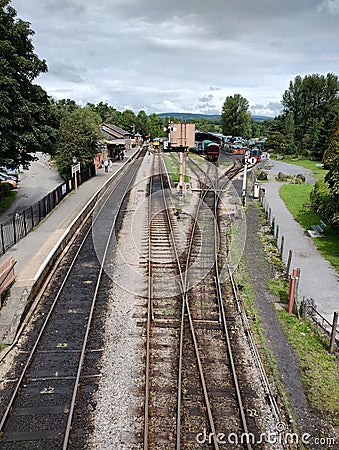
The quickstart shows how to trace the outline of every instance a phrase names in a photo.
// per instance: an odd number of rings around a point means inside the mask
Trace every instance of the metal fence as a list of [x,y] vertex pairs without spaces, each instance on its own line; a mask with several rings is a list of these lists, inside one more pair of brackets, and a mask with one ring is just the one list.
[[[3,254],[25,236],[45,218],[75,186],[75,181],[74,178],[61,184],[55,189],[40,200],[22,212],[16,214],[10,219],[0,225],[0,248]],[[78,186],[96,174],[94,165],[76,173]]]
[[315,302],[312,298],[308,298],[302,300],[298,307],[298,311],[301,316],[307,317],[311,319],[326,335],[333,336],[333,340],[337,348],[339,349],[339,330],[337,329],[337,325],[334,319],[332,325],[323,315],[318,312],[316,308]]

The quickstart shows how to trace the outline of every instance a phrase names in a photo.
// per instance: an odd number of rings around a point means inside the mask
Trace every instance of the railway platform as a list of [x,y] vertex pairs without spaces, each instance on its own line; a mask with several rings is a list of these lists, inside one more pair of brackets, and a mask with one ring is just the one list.
[[0,343],[11,344],[15,337],[28,301],[43,278],[44,273],[54,262],[56,257],[66,245],[77,225],[85,216],[86,207],[91,201],[95,201],[96,197],[104,186],[119,170],[122,166],[126,164],[138,154],[139,148],[127,150],[124,160],[114,162],[113,166],[107,174],[102,168],[97,171],[97,175],[79,186],[77,190],[71,192],[47,217],[43,222],[0,257],[0,265],[12,256],[16,262],[15,267],[15,280],[0,311]]

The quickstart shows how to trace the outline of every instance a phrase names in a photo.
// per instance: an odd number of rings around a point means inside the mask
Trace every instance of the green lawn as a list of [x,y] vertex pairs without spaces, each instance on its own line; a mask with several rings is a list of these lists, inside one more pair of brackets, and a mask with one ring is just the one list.
[[[307,184],[285,184],[281,186],[280,195],[286,206],[291,213],[305,230],[311,229],[311,225],[317,225],[322,218],[317,214],[303,211],[303,204],[309,203],[310,193],[314,186]],[[319,238],[314,238],[314,243],[322,254],[335,268],[339,273],[339,237],[337,233],[329,227],[326,230],[326,236]]]

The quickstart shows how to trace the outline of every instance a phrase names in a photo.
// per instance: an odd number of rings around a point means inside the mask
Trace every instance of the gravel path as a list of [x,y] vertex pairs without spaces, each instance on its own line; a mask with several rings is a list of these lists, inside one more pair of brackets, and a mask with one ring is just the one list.
[[[260,210],[250,203],[247,212],[247,236],[243,261],[253,293],[254,301],[261,319],[264,332],[269,345],[275,357],[287,393],[292,406],[296,421],[302,433],[309,433],[313,438],[319,435],[326,436],[333,436],[333,430],[328,430],[326,424],[319,416],[316,412],[312,411],[308,403],[304,392],[298,360],[293,351],[279,325],[273,305],[280,300],[270,292],[266,286],[265,280],[272,279],[275,274],[274,269],[267,261],[259,232],[253,232],[253,230],[260,230],[261,226],[260,221]],[[308,445],[308,449],[319,448],[319,446]]]

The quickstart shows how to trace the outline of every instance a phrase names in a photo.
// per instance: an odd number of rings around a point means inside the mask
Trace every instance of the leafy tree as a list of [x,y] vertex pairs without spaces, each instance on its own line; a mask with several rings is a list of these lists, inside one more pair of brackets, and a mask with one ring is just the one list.
[[54,119],[50,101],[46,93],[40,86],[33,84],[33,80],[41,73],[47,72],[47,66],[45,60],[40,60],[35,53],[31,38],[34,33],[30,28],[30,24],[16,18],[16,10],[9,5],[11,0],[0,0],[0,52],[1,56],[0,63],[0,163],[16,167],[21,164],[26,168],[34,158],[34,153],[38,151],[50,152],[57,136],[55,130],[51,125]]
[[228,96],[225,101],[222,108],[221,121],[221,125],[223,134],[227,135],[249,137],[250,133],[251,118],[250,114],[248,110],[249,106],[248,100],[243,97],[239,94],[235,94],[234,96]]
[[145,112],[146,111],[141,110],[137,115],[136,120],[136,131],[144,137],[148,135],[149,135],[148,122],[148,118]]
[[101,122],[100,116],[92,111],[88,108],[78,108],[73,111],[66,113],[61,120],[59,132],[59,140],[56,151],[55,158],[59,171],[63,175],[67,178],[71,176],[70,169],[74,155],[81,166],[85,167],[92,163],[95,156],[98,150],[98,143],[101,137],[99,126]]
[[323,158],[323,163],[325,168],[329,170],[332,165],[334,160],[339,154],[339,118],[333,128],[333,129],[330,137],[328,146],[324,153]]
[[294,120],[292,113],[288,113],[286,117],[285,118],[284,124],[285,152],[288,154],[294,154],[296,150],[296,146],[294,142],[295,129]]
[[[166,132],[164,130],[164,123],[160,117],[159,117],[155,114],[151,114],[148,118],[148,127],[151,140],[152,139],[159,137],[166,136]],[[166,124],[168,123],[167,121]]]
[[[326,174],[325,179],[329,187],[329,192],[327,201],[323,202],[320,207],[320,210],[324,210],[328,221],[335,228],[339,231],[339,155],[338,150],[336,156],[333,158],[329,172]],[[338,148],[338,142],[337,144],[337,150]]]
[[199,118],[193,121],[195,122],[196,130],[207,132],[211,131],[211,124],[207,119],[203,118]]
[[323,216],[333,228],[339,229],[339,119],[331,134],[331,137],[329,141],[329,145],[324,154],[323,160],[325,167],[329,169],[329,170],[325,177],[324,181],[317,182],[311,194],[311,198],[316,207],[317,212]]
[[272,149],[277,152],[280,153],[285,153],[285,145],[286,147],[285,140],[285,136],[280,131],[276,130],[277,131],[270,132],[268,136],[267,140],[265,143],[265,147],[267,150]]
[[290,80],[289,89],[284,92],[282,102],[284,109],[283,114],[286,118],[290,113],[293,117],[295,128],[294,139],[299,151],[304,150],[308,151],[315,157],[321,158],[328,141],[329,131],[333,125],[334,118],[338,115],[339,109],[339,102],[338,98],[339,88],[339,84],[338,77],[329,72],[326,76],[317,74],[308,75],[303,78],[300,75],[296,76],[294,82]]
[[262,138],[267,136],[271,127],[271,125],[273,122],[273,120],[258,121],[252,119],[251,122],[251,137]]
[[113,108],[108,105],[106,101],[106,103],[103,103],[102,101],[97,104],[87,103],[86,107],[87,107],[100,116],[102,122],[105,122],[107,117],[110,115],[111,111]]
[[131,131],[132,127],[136,125],[136,117],[135,113],[131,110],[124,110],[121,115],[120,122],[120,127],[125,130],[127,131]]
[[122,113],[114,108],[111,108],[109,113],[107,117],[106,115],[105,122],[117,126],[122,127],[122,121],[121,116],[122,118]]

